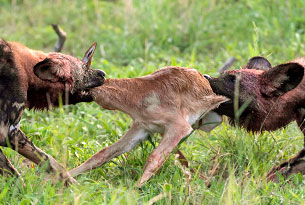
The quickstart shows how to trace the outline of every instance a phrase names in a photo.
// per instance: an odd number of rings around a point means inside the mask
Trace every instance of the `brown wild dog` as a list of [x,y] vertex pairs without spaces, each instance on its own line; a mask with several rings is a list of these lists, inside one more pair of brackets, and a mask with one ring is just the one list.
[[[104,72],[102,71],[89,69],[92,56],[97,44],[93,44],[85,54],[83,61],[68,55],[60,53],[46,53],[39,51],[30,49],[16,42],[6,42],[0,38],[0,146],[12,148],[25,157],[37,164],[41,164],[46,161],[48,161],[47,171],[53,171],[58,172],[60,177],[69,183],[73,183],[74,180],[61,164],[33,144],[20,129],[19,123],[24,109],[26,108],[42,109],[47,108],[51,104],[56,106],[59,102],[59,95],[62,99],[66,99],[66,103],[73,104],[84,101],[92,101],[92,97],[85,92],[87,89],[102,85],[104,78]],[[0,149],[0,173],[20,176],[16,170]]]
[[[272,67],[269,61],[262,57],[252,57],[243,69],[226,71],[217,78],[211,78],[209,81],[213,90],[216,94],[223,95],[231,100],[220,105],[215,111],[220,114],[229,116],[232,121],[251,131],[255,132],[264,130],[271,131],[285,126],[292,121],[296,121],[304,135],[305,133],[305,80],[304,76],[305,58],[299,58],[283,64]],[[294,173],[300,173],[305,174],[305,147],[295,157],[273,168],[267,175],[268,180],[278,181],[276,171],[286,177]],[[245,105],[245,109],[237,119],[235,114],[238,109],[233,104]]]
[[214,94],[206,78],[198,71],[194,69],[178,67],[165,67],[149,75],[143,77],[124,79],[106,79],[103,85],[92,89],[90,92],[96,102],[105,109],[114,110],[119,110],[129,115],[133,120],[131,127],[122,138],[112,145],[98,152],[85,162],[78,167],[70,171],[70,176],[76,176],[86,171],[99,167],[113,158],[130,151],[134,148],[142,141],[146,140],[148,136],[154,133],[161,133],[162,139],[156,149],[151,153],[146,162],[143,174],[138,185],[141,186],[160,168],[167,157],[182,139],[190,135],[194,129],[201,129],[209,132],[222,121],[222,117],[211,111],[227,100],[224,96],[219,96]]

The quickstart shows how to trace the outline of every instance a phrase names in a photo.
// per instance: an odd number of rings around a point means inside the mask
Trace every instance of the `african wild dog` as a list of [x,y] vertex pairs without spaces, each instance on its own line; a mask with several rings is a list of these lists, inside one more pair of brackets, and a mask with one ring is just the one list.
[[[266,59],[262,57],[252,57],[243,69],[226,71],[217,78],[212,78],[209,80],[212,88],[216,94],[223,95],[231,99],[231,100],[221,105],[216,110],[217,113],[227,115],[234,122],[237,109],[234,105],[234,101],[241,106],[246,103],[247,105],[245,109],[238,119],[238,124],[247,129],[253,131],[261,131],[266,130],[271,131],[285,126],[292,121],[296,120],[304,135],[305,133],[305,125],[304,121],[305,115],[305,80],[304,76],[305,58],[296,59],[284,64],[279,65],[272,68],[270,62]],[[285,177],[291,174],[300,172],[305,175],[305,147],[295,157],[285,162],[271,170],[267,176],[269,180],[277,181],[276,171],[280,172]]]
[[194,129],[200,129],[209,131],[219,124],[222,120],[220,116],[211,111],[227,100],[224,96],[219,96],[214,94],[206,78],[195,69],[175,67],[166,67],[146,76],[142,77],[126,79],[106,79],[104,85],[91,89],[90,93],[98,104],[105,109],[115,110],[119,110],[131,116],[133,123],[128,131],[122,138],[112,145],[98,152],[80,166],[70,171],[70,176],[76,176],[83,172],[96,168],[116,157],[135,148],[140,142],[145,140],[154,133],[161,133],[162,139],[158,146],[148,158],[144,167],[144,172],[139,184],[139,187],[144,183],[160,168],[167,157],[182,139],[190,135]]
[[[77,59],[71,56],[59,53],[45,53],[30,49],[16,42],[7,42],[0,39],[0,145],[6,147],[11,147],[17,151],[22,155],[37,164],[40,164],[45,161],[49,161],[48,171],[55,171],[60,173],[60,177],[71,183],[75,181],[57,161],[34,145],[19,128],[20,119],[25,108],[43,109],[48,107],[51,104],[56,106],[59,102],[59,96],[61,95],[62,99],[66,99],[66,103],[72,104],[83,101],[92,101],[92,97],[85,92],[87,89],[102,85],[105,75],[103,71],[89,69],[96,44],[93,44],[85,54],[83,61]],[[2,173],[19,175],[17,170],[13,166],[0,149],[0,172]],[[39,75],[43,80],[39,79],[36,75]]]

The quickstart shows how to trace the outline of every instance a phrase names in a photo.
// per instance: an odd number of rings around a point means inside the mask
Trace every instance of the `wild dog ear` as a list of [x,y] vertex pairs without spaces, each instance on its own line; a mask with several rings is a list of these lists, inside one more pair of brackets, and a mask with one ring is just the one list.
[[260,56],[255,56],[257,57],[253,57],[250,59],[245,67],[245,69],[252,69],[263,70],[267,71],[268,70],[272,67],[270,62],[265,58]]
[[304,67],[297,63],[285,63],[287,64],[282,64],[270,69],[270,70],[265,72],[262,77],[261,80],[261,92],[265,95],[271,97],[281,96],[282,95],[298,86],[301,81],[302,81],[304,74]]
[[90,68],[91,63],[94,52],[96,48],[97,44],[95,41],[91,46],[86,52],[82,61],[83,61],[88,69]]
[[67,79],[67,77],[64,71],[63,65],[61,65],[57,62],[51,59],[52,58],[47,58],[42,61],[38,63],[34,66],[34,74],[39,78],[42,80],[44,80],[54,82],[63,81]]

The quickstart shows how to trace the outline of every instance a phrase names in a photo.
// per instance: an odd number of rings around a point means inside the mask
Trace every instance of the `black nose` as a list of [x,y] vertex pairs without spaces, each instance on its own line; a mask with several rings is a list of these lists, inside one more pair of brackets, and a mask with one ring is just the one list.
[[105,72],[101,70],[98,70],[98,75],[99,75],[104,78],[105,76]]
[[212,78],[208,75],[204,74],[203,76],[208,80],[210,80]]

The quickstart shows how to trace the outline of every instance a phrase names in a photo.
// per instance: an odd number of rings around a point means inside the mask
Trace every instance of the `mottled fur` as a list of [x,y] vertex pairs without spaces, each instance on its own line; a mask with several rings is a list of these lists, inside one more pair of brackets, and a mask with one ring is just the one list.
[[[40,164],[45,161],[49,161],[49,165],[48,169],[59,172],[61,178],[65,179],[69,182],[75,181],[58,162],[38,148],[31,142],[19,128],[19,122],[25,107],[40,109],[48,108],[49,105],[58,105],[58,100],[60,95],[67,99],[66,103],[76,103],[82,101],[91,101],[92,97],[88,95],[83,95],[82,91],[103,84],[104,75],[101,71],[95,70],[89,70],[86,66],[86,62],[83,62],[73,57],[59,53],[45,53],[30,49],[16,42],[7,42],[0,39],[0,134],[0,146],[10,147],[16,150],[21,154],[37,164]],[[20,175],[4,155],[0,150],[0,172]],[[41,75],[48,78],[46,82],[40,79],[35,75]]]
[[[304,76],[305,58],[299,58],[283,64],[271,68],[271,64],[263,57],[253,57],[243,69],[228,71],[217,78],[211,78],[210,83],[214,92],[228,97],[232,100],[223,104],[215,111],[219,113],[229,116],[232,122],[240,125],[251,131],[261,131],[266,130],[271,131],[285,126],[292,121],[296,121],[305,135],[305,126],[304,122],[305,114],[305,80]],[[303,149],[295,158],[288,163],[284,163],[272,170],[268,175],[269,179],[276,181],[277,179],[275,172],[280,170],[283,175],[288,176],[289,174],[298,172],[305,173],[305,169],[301,170],[293,166],[301,166],[305,167],[303,163],[304,159]],[[238,98],[239,107],[246,103],[250,103],[236,121],[233,103]]]

